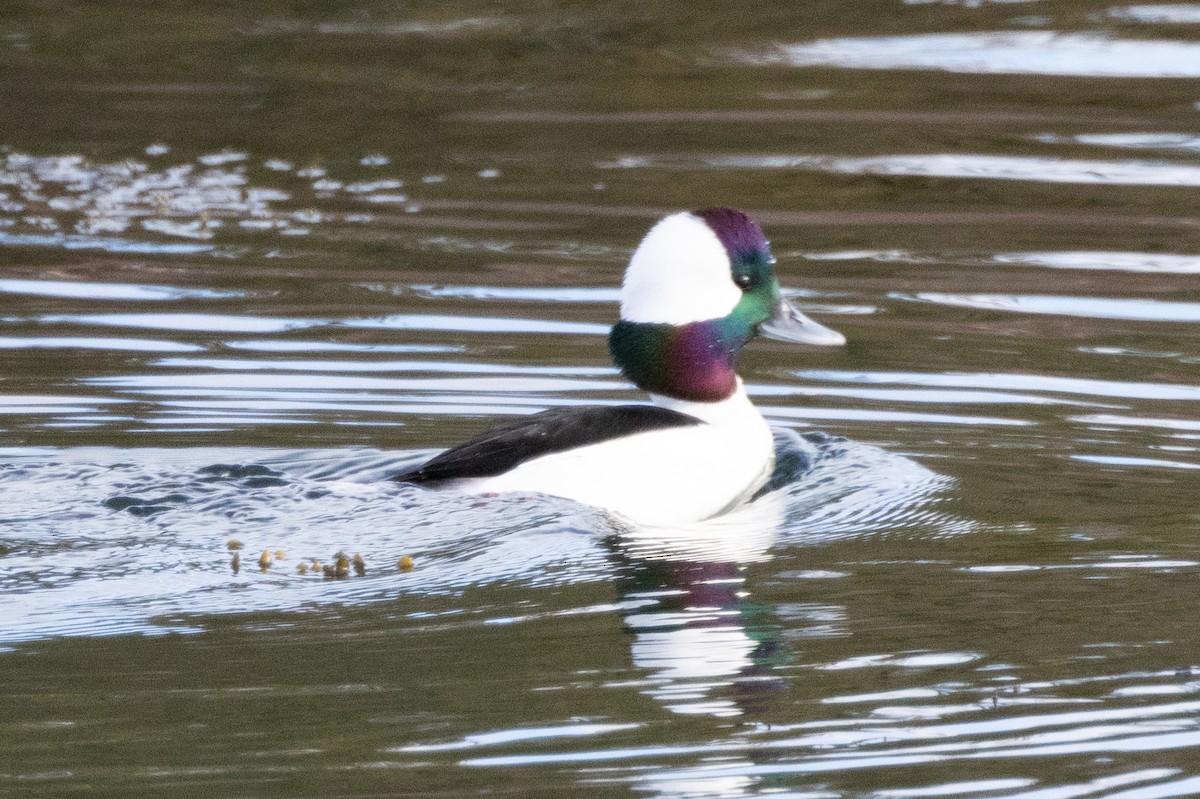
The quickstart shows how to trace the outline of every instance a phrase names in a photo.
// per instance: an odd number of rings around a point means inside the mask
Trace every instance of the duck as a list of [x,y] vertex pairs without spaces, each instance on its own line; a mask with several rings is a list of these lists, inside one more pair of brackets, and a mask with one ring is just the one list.
[[805,316],[782,294],[769,244],[758,224],[740,210],[718,207],[669,214],[654,224],[635,250],[625,272],[619,296],[620,317],[609,332],[609,352],[623,376],[649,395],[650,403],[555,408],[508,421],[391,478],[396,482],[479,495],[514,492],[548,494],[599,508],[639,525],[666,527],[710,520],[749,502],[766,483],[774,467],[774,439],[767,422],[751,401],[735,365],[744,346],[758,336],[804,345],[834,346],[846,343],[843,335]]

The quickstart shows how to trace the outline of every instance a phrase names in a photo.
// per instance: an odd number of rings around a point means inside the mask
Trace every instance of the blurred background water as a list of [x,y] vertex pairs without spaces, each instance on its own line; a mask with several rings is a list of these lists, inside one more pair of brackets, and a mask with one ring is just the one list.
[[[768,3],[186,2],[88,4],[19,0],[0,8],[0,757],[0,794],[16,796],[328,796],[983,797],[1200,796],[1197,450],[1200,445],[1200,5],[978,0]],[[749,210],[771,237],[782,282],[803,308],[850,339],[838,352],[755,342],[741,361],[752,395],[779,431],[777,490],[744,512],[666,541],[570,503],[529,497],[465,498],[391,486],[384,477],[507,416],[559,405],[638,400],[608,361],[605,342],[625,261],[648,225],[664,212],[720,204]],[[340,551],[363,558],[343,576],[322,577]]]

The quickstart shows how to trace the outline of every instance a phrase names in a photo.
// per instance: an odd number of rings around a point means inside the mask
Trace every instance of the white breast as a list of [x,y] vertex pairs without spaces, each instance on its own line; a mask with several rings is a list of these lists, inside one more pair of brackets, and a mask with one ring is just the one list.
[[652,525],[684,524],[713,517],[747,500],[766,481],[773,464],[773,439],[765,422],[740,389],[732,398],[720,403],[700,403],[718,419],[698,425],[651,431],[532,459],[499,476],[453,482],[446,486],[471,493],[512,492],[538,492],[566,498],[613,511],[637,523]]

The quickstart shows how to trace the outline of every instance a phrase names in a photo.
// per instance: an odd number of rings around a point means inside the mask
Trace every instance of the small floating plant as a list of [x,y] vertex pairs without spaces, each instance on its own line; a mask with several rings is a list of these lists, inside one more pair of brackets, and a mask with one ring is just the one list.
[[[307,561],[301,560],[296,567],[297,574],[303,576],[310,573],[329,579],[345,579],[349,577],[352,569],[355,576],[366,577],[367,568],[365,560],[359,552],[350,557],[343,551],[338,551],[332,557],[332,563],[328,564],[315,557]],[[277,562],[287,559],[286,551],[282,549],[263,549],[257,561],[260,571],[267,573]],[[226,549],[233,553],[230,562],[232,573],[239,574],[241,566],[241,552],[246,545],[238,539],[231,539],[226,542]],[[397,571],[410,572],[415,568],[415,562],[412,556],[404,555],[396,562]]]

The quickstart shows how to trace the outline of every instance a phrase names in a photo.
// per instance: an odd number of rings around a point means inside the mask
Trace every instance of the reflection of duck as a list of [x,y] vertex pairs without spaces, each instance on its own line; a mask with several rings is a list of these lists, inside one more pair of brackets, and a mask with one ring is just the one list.
[[772,436],[763,418],[750,402],[734,366],[741,348],[759,333],[786,341],[827,345],[844,343],[843,336],[808,319],[781,297],[767,242],[757,224],[736,210],[717,208],[668,216],[653,227],[636,250],[627,269],[621,293],[621,318],[610,334],[610,351],[624,374],[650,395],[655,404],[553,409],[505,424],[396,477],[399,481],[473,492],[534,491],[568,498],[614,511],[643,524],[680,524],[711,518],[741,504],[765,483],[773,461]]
[[649,672],[646,692],[675,713],[726,716],[761,713],[769,707],[771,699],[785,687],[783,680],[772,675],[772,667],[784,658],[779,631],[769,608],[750,602],[741,563],[691,563],[672,561],[647,561],[629,564],[620,588],[625,601],[636,607],[625,616],[626,629],[634,636],[630,646],[633,665]]
[[717,520],[681,527],[636,529],[610,542],[622,568],[618,587],[628,611],[624,622],[632,635],[631,654],[634,665],[649,671],[647,693],[676,713],[733,716],[763,712],[785,684],[771,670],[784,657],[777,624],[771,607],[753,603],[749,598],[744,570],[747,563],[764,560],[784,510],[779,494],[770,494]]

